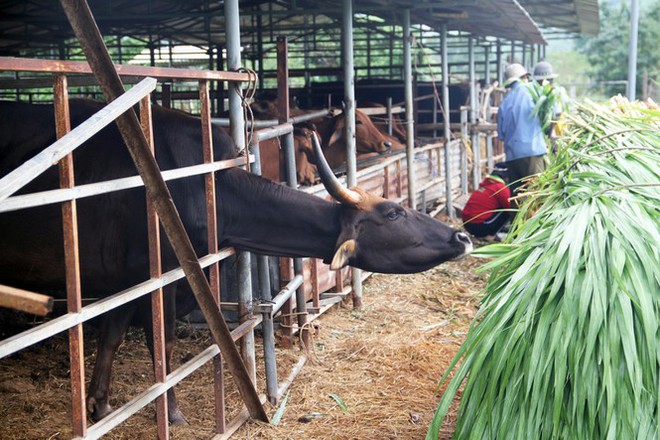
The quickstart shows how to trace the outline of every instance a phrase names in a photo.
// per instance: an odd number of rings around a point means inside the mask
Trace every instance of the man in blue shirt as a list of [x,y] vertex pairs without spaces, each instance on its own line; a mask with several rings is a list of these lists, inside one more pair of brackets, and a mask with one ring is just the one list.
[[516,194],[518,187],[523,183],[521,179],[542,172],[545,168],[545,156],[547,149],[541,124],[537,116],[533,114],[534,104],[532,97],[527,87],[523,83],[527,82],[529,74],[521,64],[513,63],[506,68],[504,85],[509,89],[498,110],[497,116],[498,122],[498,138],[504,142],[511,191],[512,195]]

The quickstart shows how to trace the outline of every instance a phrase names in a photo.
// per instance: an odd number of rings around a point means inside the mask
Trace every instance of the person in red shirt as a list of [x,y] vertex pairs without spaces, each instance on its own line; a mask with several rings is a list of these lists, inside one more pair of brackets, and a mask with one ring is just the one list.
[[501,171],[495,171],[491,174],[486,176],[483,181],[479,184],[479,188],[471,194],[463,210],[462,215],[465,229],[471,234],[480,238],[489,236],[493,236],[499,232],[510,217],[510,213],[502,210],[511,208],[510,200],[510,191],[504,179]]

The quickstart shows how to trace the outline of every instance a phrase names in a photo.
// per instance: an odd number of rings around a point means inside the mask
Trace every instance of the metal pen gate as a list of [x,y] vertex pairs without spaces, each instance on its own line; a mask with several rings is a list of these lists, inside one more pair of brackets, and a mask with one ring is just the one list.
[[[161,174],[166,181],[200,175],[206,176],[207,217],[209,245],[208,254],[199,259],[202,267],[209,267],[211,284],[216,301],[220,302],[218,263],[234,253],[233,248],[218,249],[213,180],[213,173],[229,167],[246,165],[248,161],[255,161],[253,156],[214,162],[212,154],[209,81],[248,81],[252,78],[245,73],[119,66],[117,70],[125,75],[150,75],[96,114],[89,120],[71,131],[69,126],[67,74],[91,73],[88,63],[0,58],[0,70],[47,72],[53,73],[53,92],[55,105],[58,141],[0,181],[0,212],[4,212],[55,203],[62,203],[66,264],[68,313],[32,329],[0,342],[0,359],[68,329],[70,342],[72,405],[72,425],[74,437],[97,438],[105,434],[152,401],[156,401],[158,430],[161,438],[168,438],[168,424],[165,402],[167,390],[209,361],[214,360],[216,404],[216,433],[229,435],[248,418],[246,411],[227,424],[225,420],[224,391],[221,359],[217,345],[212,345],[168,375],[165,374],[164,349],[164,328],[162,308],[162,287],[183,278],[183,270],[178,268],[162,274],[160,264],[160,242],[158,221],[152,206],[147,209],[149,239],[150,279],[87,306],[82,307],[77,241],[76,199],[143,186],[139,176],[77,186],[73,184],[73,164],[71,152],[131,106],[140,103],[142,128],[153,149],[153,143],[150,95],[156,87],[155,77],[171,80],[195,81],[199,84],[204,163],[179,169],[165,171]],[[151,298],[153,309],[155,383],[98,423],[88,427],[86,420],[82,324],[101,314],[148,294]],[[272,319],[302,282],[302,276],[295,276],[270,304],[252,308],[251,304],[239,303],[228,308],[245,308],[249,312],[232,334],[234,340],[241,341],[263,322],[264,333],[272,334]],[[16,191],[50,166],[56,160],[60,163],[61,188],[38,193],[10,196]],[[274,368],[274,347],[273,342],[265,344],[266,371],[268,399],[274,402],[285,390],[305,362],[304,356],[299,360],[288,379],[279,388]],[[254,344],[246,350],[253,351],[246,361],[251,377],[255,377]]]

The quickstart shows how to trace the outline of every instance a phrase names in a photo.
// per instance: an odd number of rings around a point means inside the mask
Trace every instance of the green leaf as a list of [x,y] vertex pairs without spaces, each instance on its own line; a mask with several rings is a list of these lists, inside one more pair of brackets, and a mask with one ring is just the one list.
[[276,411],[271,419],[271,424],[276,426],[277,425],[278,425],[281,420],[283,416],[290,393],[288,390],[285,396],[281,402],[280,405]]

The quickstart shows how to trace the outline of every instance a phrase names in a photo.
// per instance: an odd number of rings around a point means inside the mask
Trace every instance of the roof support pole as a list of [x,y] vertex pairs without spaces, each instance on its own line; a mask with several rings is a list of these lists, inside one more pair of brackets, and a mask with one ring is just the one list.
[[474,38],[469,36],[468,41],[469,86],[469,93],[470,102],[469,119],[471,135],[471,142],[474,160],[474,164],[472,176],[473,178],[473,187],[476,191],[481,180],[481,152],[479,140],[479,134],[473,129],[476,122],[477,108],[476,83],[475,72],[474,47]]
[[[238,0],[226,0],[224,4],[224,8],[226,32],[227,68],[230,71],[236,71],[242,67],[240,48],[240,25]],[[252,289],[250,272],[251,262],[250,252],[237,252],[238,290],[239,313],[247,319],[251,318],[252,310]],[[241,97],[239,91],[240,83],[231,81],[228,85],[229,115],[230,119],[230,134],[239,149],[247,147],[245,139],[245,123],[243,116]],[[254,334],[251,329],[241,340],[240,344],[242,357],[253,384],[256,384],[256,361],[254,357]]]
[[[286,36],[279,36],[277,40],[277,74],[278,118],[280,124],[285,123],[290,119],[290,105],[288,55],[288,40]],[[296,170],[293,131],[284,135],[282,143],[282,147],[285,159],[286,181],[289,186],[293,188],[297,188]],[[300,347],[304,349],[309,347],[309,332],[307,327],[306,300],[304,286],[297,287],[296,295],[297,320],[302,344],[306,347]],[[303,263],[301,258],[293,258],[293,264],[294,274],[298,275],[303,273]]]
[[263,47],[263,29],[262,16],[260,13],[257,17],[257,62],[258,82],[258,86],[259,90],[263,90],[264,86],[264,77],[263,54],[264,54]]
[[449,73],[448,60],[447,37],[447,27],[444,23],[441,28],[442,44],[441,50],[442,64],[442,89],[443,113],[444,119],[443,123],[444,127],[445,146],[444,151],[445,166],[446,200],[446,211],[451,220],[455,220],[455,212],[453,207],[452,194],[452,179],[450,153],[449,143],[451,138],[450,121],[450,116],[449,111],[450,107],[449,98]]
[[306,106],[309,108],[311,105],[311,85],[310,62],[310,55],[311,47],[309,39],[309,30],[308,15],[304,15],[304,35],[303,39],[304,55],[304,82],[306,102]]
[[[277,405],[277,377],[273,313],[263,313],[262,332],[267,395],[268,401],[273,405]],[[260,296],[263,301],[268,302],[272,300],[271,286],[269,268],[269,256],[256,254]],[[254,154],[256,160],[251,166],[251,170],[254,174],[261,175],[261,164],[259,144],[254,142],[249,146],[250,154]]]
[[406,155],[408,174],[408,204],[411,209],[416,209],[416,194],[414,164],[414,135],[413,96],[412,59],[411,52],[412,41],[410,15],[410,9],[403,9],[403,57],[404,79],[405,108],[406,120]]
[[500,39],[498,39],[497,42],[496,52],[497,72],[497,80],[501,85],[503,82],[503,71],[504,73],[502,54],[503,56],[502,49],[502,44]]
[[[147,193],[159,216],[162,225],[209,325],[214,340],[219,346],[232,374],[241,395],[252,417],[267,422],[268,417],[262,406],[255,388],[250,381],[246,369],[234,344],[232,336],[215,302],[208,282],[201,268],[194,250],[155,160],[149,151],[149,147],[134,110],[130,109],[116,120],[117,125],[146,188]],[[107,101],[113,101],[124,93],[124,87],[116,71],[88,5],[85,0],[59,0],[81,45],[91,67],[103,91]],[[238,1],[234,0],[236,8],[236,17],[238,17]]]
[[491,82],[491,67],[490,56],[491,48],[490,44],[489,44],[484,47],[484,60],[485,68],[484,77],[486,85],[486,86],[490,84]]
[[[346,132],[345,136],[347,152],[347,182],[349,187],[357,186],[356,145],[356,140],[355,129],[356,125],[355,114],[355,94],[354,87],[355,83],[353,43],[353,5],[352,0],[342,0],[342,47],[344,74],[344,111]],[[361,307],[362,303],[362,289],[361,270],[356,268],[352,268],[352,298],[354,307]]]
[[637,63],[638,30],[639,14],[639,0],[631,0],[631,22],[630,27],[628,71],[627,96],[630,101],[636,100],[636,85]]

